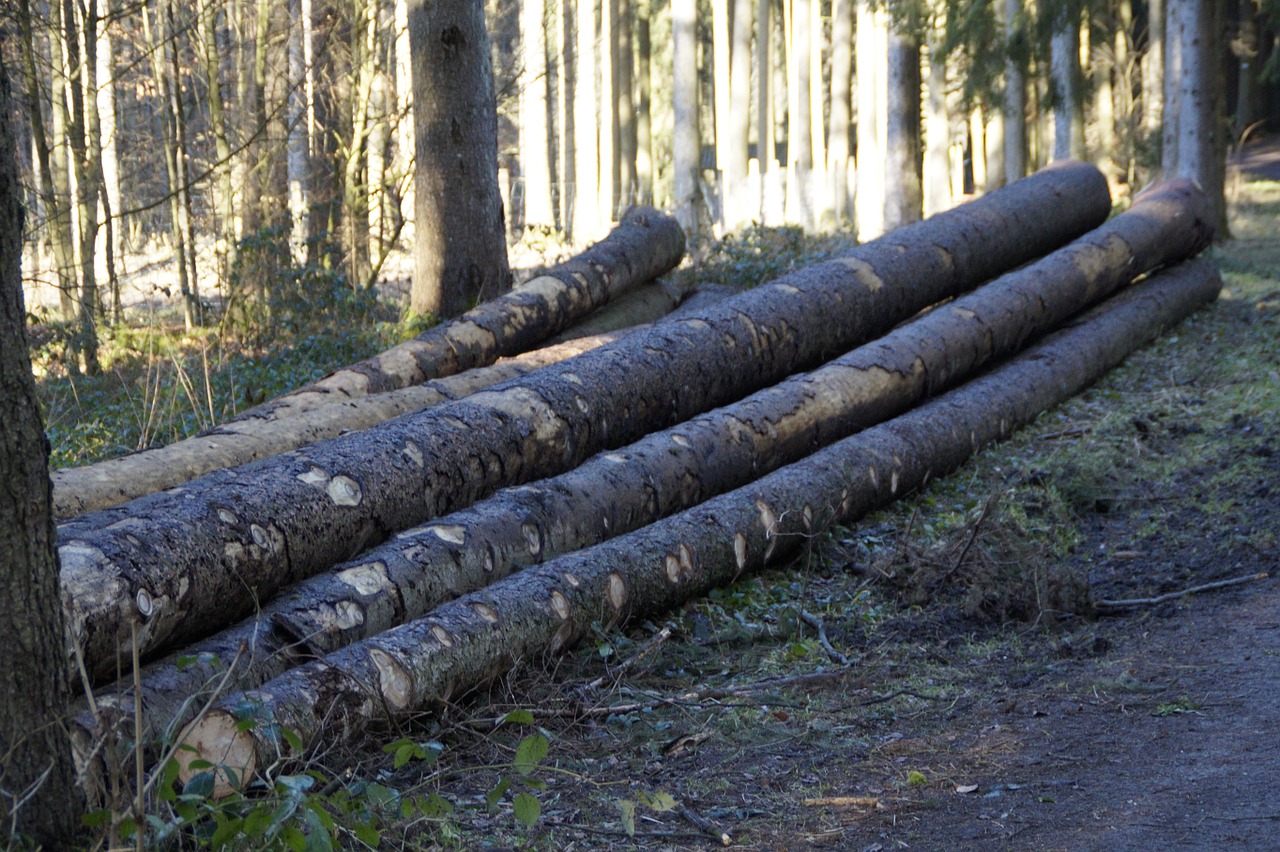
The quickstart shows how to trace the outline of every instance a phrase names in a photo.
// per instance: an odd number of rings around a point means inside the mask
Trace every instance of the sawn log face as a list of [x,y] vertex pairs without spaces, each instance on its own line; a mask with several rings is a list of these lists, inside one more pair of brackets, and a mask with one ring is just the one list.
[[[289,671],[261,688],[224,699],[207,718],[189,725],[182,738],[200,750],[179,755],[184,763],[197,756],[223,762],[249,778],[282,747],[277,732],[281,726],[297,734],[305,746],[323,740],[327,746],[364,730],[371,721],[453,699],[501,673],[515,661],[561,652],[597,623],[608,625],[671,607],[794,551],[815,531],[834,521],[849,521],[954,469],[981,446],[1002,438],[1043,411],[1078,392],[1164,327],[1178,321],[1216,296],[1221,282],[1211,264],[1194,260],[1140,284],[996,370],[906,414],[847,439],[747,486],[635,532],[532,568],[443,605],[425,617]],[[239,719],[252,719],[257,724],[236,726]]]
[[1109,210],[1105,181],[1093,166],[1066,163],[857,249],[851,256],[810,267],[686,318],[664,322],[603,348],[473,396],[293,452],[203,477],[177,489],[73,520],[60,530],[64,596],[72,632],[95,676],[110,674],[135,618],[143,654],[210,632],[247,612],[281,588],[378,543],[390,534],[470,504],[499,487],[537,479],[569,469],[599,450],[615,447],[770,384],[884,331],[922,308],[1042,254],[1098,224]]

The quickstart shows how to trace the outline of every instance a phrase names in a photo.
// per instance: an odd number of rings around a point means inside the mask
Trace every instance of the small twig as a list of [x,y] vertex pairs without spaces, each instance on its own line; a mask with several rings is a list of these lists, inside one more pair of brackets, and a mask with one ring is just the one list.
[[999,492],[995,492],[985,503],[981,512],[974,524],[968,540],[952,565],[945,573],[934,582],[935,587],[943,584],[956,574],[962,565],[965,558],[976,541],[983,525],[999,498]]
[[1092,431],[1092,427],[1074,427],[1055,432],[1043,434],[1037,437],[1040,440],[1051,440],[1068,437],[1074,437],[1086,434]]
[[686,804],[678,805],[678,811],[681,816],[726,847],[732,844],[732,838],[728,833],[721,830],[708,819]]
[[914,697],[925,700],[934,701],[944,701],[949,700],[948,696],[942,695],[931,695],[904,688],[887,694],[875,697],[859,702],[860,706],[869,706],[887,702],[903,695]]
[[[571,714],[590,717],[604,716],[648,710],[666,706],[683,705],[713,699],[737,697],[776,688],[787,687],[843,677],[848,673],[848,669],[838,669],[830,671],[815,672],[786,677],[779,677],[733,687],[710,687],[673,696],[658,697],[648,701],[630,703],[622,705],[609,705],[582,709]],[[561,713],[534,710],[534,715],[566,715]]]
[[827,636],[823,619],[803,609],[799,611],[800,619],[817,630],[819,641],[831,660],[840,666],[847,667],[852,665],[852,661],[832,645]]
[[[638,650],[609,674],[615,680],[620,679],[623,674],[633,666],[659,648],[670,636],[673,628],[668,623],[657,633],[644,642]],[[604,684],[606,676],[602,675],[579,688],[582,693],[594,691]]]
[[1268,578],[1269,574],[1264,572],[1205,584],[1149,598],[1143,598],[1116,600],[1100,600],[1094,603],[1097,610],[1116,610],[1158,605],[1188,595],[1220,589]]

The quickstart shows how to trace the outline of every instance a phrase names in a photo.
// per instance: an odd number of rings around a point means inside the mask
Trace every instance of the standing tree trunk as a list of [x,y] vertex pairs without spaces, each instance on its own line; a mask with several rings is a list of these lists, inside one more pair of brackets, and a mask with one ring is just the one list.
[[731,12],[729,121],[727,133],[731,143],[727,149],[726,160],[722,166],[725,175],[722,202],[725,206],[725,222],[731,228],[753,217],[746,188],[748,177],[751,88],[751,42],[754,11],[754,0],[732,0],[730,7]]
[[68,661],[65,644],[48,465],[49,444],[44,433],[28,350],[21,280],[23,210],[14,153],[16,145],[7,71],[0,66],[0,167],[0,583],[6,591],[8,612],[0,624],[0,645],[6,661],[0,669],[0,776],[7,835],[11,825],[47,848],[72,848],[78,831],[83,802],[76,783],[69,742],[60,719],[71,697]]
[[853,57],[853,25],[852,0],[832,0],[832,28],[830,108],[827,149],[827,171],[832,190],[832,205],[836,224],[847,222],[849,215],[849,172]]
[[1080,69],[1080,11],[1074,0],[1068,0],[1048,10],[1053,17],[1050,51],[1052,97],[1054,121],[1054,136],[1053,159],[1071,158],[1082,159],[1085,154],[1083,123],[1078,120],[1078,108],[1081,100]]
[[773,110],[773,5],[771,0],[758,0],[756,33],[757,69],[756,115],[757,131],[757,158],[760,183],[758,214],[762,223],[773,224],[770,220],[772,212],[766,202],[775,158],[774,115]]
[[1203,187],[1213,207],[1220,236],[1225,236],[1225,142],[1219,112],[1226,97],[1219,69],[1216,8],[1219,4],[1206,0],[1169,0],[1166,27],[1169,64],[1166,69],[1166,87],[1175,95],[1165,103],[1165,129],[1162,161],[1165,176],[1191,177]]
[[918,43],[913,35],[900,32],[892,25],[889,30],[886,96],[885,152],[884,171],[886,178],[884,224],[885,232],[890,231],[920,219],[922,210],[920,140],[920,53]]
[[489,44],[482,0],[410,0],[409,19],[412,56],[416,158],[415,189],[415,267],[410,307],[418,314],[451,317],[464,312],[471,304],[510,289],[511,279],[506,250],[503,205],[497,182],[497,120]]
[[1141,62],[1142,96],[1142,116],[1141,125],[1146,149],[1151,152],[1149,166],[1153,178],[1161,175],[1162,131],[1165,122],[1164,106],[1169,100],[1169,93],[1165,87],[1165,68],[1170,60],[1166,55],[1166,0],[1148,0],[1148,20],[1147,47]]
[[997,10],[1003,10],[1003,21],[1005,44],[1005,92],[1003,104],[1005,123],[1005,160],[1006,180],[1011,181],[1019,179],[1027,173],[1026,92],[1027,36],[1023,19],[1022,0],[1002,0],[997,5]]
[[[69,197],[64,146],[59,142],[62,123],[59,113],[60,85],[55,75],[52,88],[52,126],[54,145],[50,146],[50,137],[44,122],[44,109],[37,64],[38,54],[33,28],[34,17],[28,0],[20,0],[19,24],[21,28],[23,63],[28,114],[32,127],[33,141],[40,178],[38,182],[52,245],[56,279],[64,322],[72,323],[76,317],[74,295],[76,286],[69,206]],[[77,348],[74,338],[69,342],[66,361],[68,372],[78,373]]]
[[704,204],[700,187],[701,163],[701,140],[699,114],[696,21],[697,3],[693,0],[672,0],[671,9],[674,77],[672,97],[674,114],[673,143],[673,203],[678,221],[690,238],[699,236]]
[[523,0],[521,7],[521,36],[523,71],[520,80],[520,163],[524,186],[523,223],[524,228],[553,228],[556,223],[552,202],[552,187],[551,148],[549,144],[550,127],[548,57],[546,31],[546,0]]
[[635,54],[633,43],[634,20],[631,3],[621,0],[608,0],[615,12],[617,28],[615,49],[614,100],[617,119],[619,143],[617,153],[618,166],[617,185],[620,215],[637,203],[637,136],[636,109],[634,100],[635,78],[634,70]]
[[950,120],[947,102],[945,43],[946,28],[945,13],[940,9],[930,29],[928,52],[928,69],[924,121],[924,156],[922,166],[922,211],[924,216],[931,216],[949,207],[952,200],[950,172]]
[[[1072,162],[900,231],[892,240],[859,247],[849,257],[820,264],[679,321],[663,323],[606,347],[466,399],[239,469],[213,473],[176,491],[153,495],[128,507],[84,516],[63,526],[61,551],[72,638],[82,644],[89,667],[98,677],[115,667],[120,647],[136,640],[142,654],[210,631],[250,610],[256,600],[385,539],[392,533],[469,504],[495,489],[562,472],[598,450],[617,446],[758,389],[881,333],[925,307],[1037,256],[1099,224],[1111,207],[1104,180],[1095,168]],[[135,640],[126,627],[142,616]],[[698,388],[700,393],[671,393],[680,387]]]
[[887,12],[871,0],[857,0],[856,15],[855,74],[857,85],[857,161],[855,206],[857,238],[864,242],[880,236],[885,230],[886,154],[885,140],[887,117],[886,95],[889,33]]
[[636,148],[637,204],[653,204],[655,171],[652,131],[651,100],[651,47],[650,24],[651,5],[649,0],[636,0],[636,124],[637,144]]
[[812,28],[813,0],[789,0],[791,12],[787,55],[788,73],[788,108],[787,129],[788,157],[786,217],[788,221],[797,222],[807,230],[812,230],[814,223],[814,207],[810,184],[815,158],[812,130],[813,118],[810,90],[812,82]]
[[595,40],[595,0],[574,0],[574,49],[572,55],[573,94],[572,105],[573,114],[572,155],[574,170],[572,200],[571,237],[574,242],[584,244],[594,238],[600,225],[597,207],[599,170],[598,127],[600,117],[597,111],[596,92],[596,69],[594,60]]

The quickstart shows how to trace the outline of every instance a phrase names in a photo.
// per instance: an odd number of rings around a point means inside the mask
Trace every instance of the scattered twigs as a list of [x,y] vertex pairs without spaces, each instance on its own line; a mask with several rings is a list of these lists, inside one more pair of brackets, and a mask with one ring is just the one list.
[[608,677],[618,681],[625,672],[659,648],[670,636],[673,628],[669,623],[642,644],[640,648],[629,658],[607,675],[602,675],[594,679],[580,688],[580,692],[584,694],[595,691],[603,685]]
[[802,621],[817,630],[818,640],[830,659],[837,664],[844,667],[852,665],[852,660],[834,647],[829,640],[825,630],[825,625],[822,618],[804,610],[799,610],[799,616]]
[[833,807],[837,808],[852,807],[858,807],[876,810],[883,810],[884,806],[876,796],[835,796],[833,797],[825,797],[807,798],[802,801],[803,805],[809,807]]
[[732,845],[732,838],[728,833],[723,831],[708,819],[700,814],[690,806],[686,804],[680,804],[677,809],[681,816],[726,847]]
[[581,709],[580,715],[595,717],[643,711],[665,706],[682,705],[725,698],[734,698],[774,689],[790,687],[841,678],[848,673],[848,669],[837,669],[830,671],[813,672],[792,676],[771,678],[742,685],[722,687],[710,687],[673,696],[662,696],[646,701],[617,705],[608,705]]
[[933,585],[939,586],[946,582],[959,571],[965,559],[978,537],[984,523],[999,500],[999,492],[997,491],[987,500],[974,524],[969,537],[964,546],[952,565]]
[[902,688],[887,694],[870,698],[860,702],[859,705],[864,707],[887,702],[902,696],[909,696],[924,700],[935,701],[945,701],[950,700],[948,696],[944,695],[932,695],[915,691],[910,689]]
[[1155,597],[1115,600],[1100,600],[1095,602],[1095,608],[1100,611],[1121,610],[1158,605],[1188,595],[1225,588],[1268,578],[1268,572],[1260,572],[1255,574],[1204,584],[1160,595]]

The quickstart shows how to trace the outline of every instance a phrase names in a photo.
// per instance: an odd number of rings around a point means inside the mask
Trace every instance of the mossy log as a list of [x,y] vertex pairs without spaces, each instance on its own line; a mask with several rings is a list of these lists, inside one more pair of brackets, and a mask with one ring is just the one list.
[[[887,419],[960,380],[991,359],[1007,355],[1147,271],[1202,250],[1212,234],[1204,195],[1188,181],[1177,181],[1142,195],[1131,209],[1074,242],[809,373],[793,376],[752,396],[592,458],[565,474],[524,486],[506,489],[469,507],[402,534],[285,592],[249,619],[196,644],[173,657],[144,668],[141,700],[149,718],[165,723],[181,716],[184,703],[235,665],[231,683],[245,690],[281,673],[307,656],[329,652],[421,615],[444,600],[476,589],[522,568],[626,533],[745,483],[843,437]],[[100,694],[98,704],[131,714],[132,690]]]
[[684,256],[684,235],[675,219],[652,208],[635,208],[609,235],[572,258],[461,315],[430,328],[413,339],[237,416],[234,420],[284,418],[313,407],[410,386],[493,363],[500,357],[521,354],[563,331],[622,294],[675,268]]
[[1160,331],[1215,298],[1222,283],[1211,263],[1191,260],[1128,290],[994,370],[907,413],[833,445],[742,488],[624,536],[525,570],[445,604],[423,617],[296,668],[254,690],[228,696],[182,732],[181,778],[193,777],[192,760],[200,759],[229,768],[218,776],[220,793],[230,792],[232,778],[244,783],[281,754],[297,757],[280,733],[287,729],[304,749],[322,742],[326,748],[367,730],[369,724],[454,700],[518,662],[564,651],[599,623],[609,627],[674,606],[796,552],[818,529],[852,520],[955,469],[981,447],[998,440],[1084,388]]
[[70,521],[59,528],[62,581],[71,634],[97,679],[124,668],[133,623],[142,655],[210,633],[246,614],[281,588],[349,558],[401,530],[468,505],[502,486],[524,483],[571,469],[596,452],[618,446],[759,389],[884,332],[921,309],[1051,250],[1102,222],[1110,208],[1105,180],[1094,167],[1066,161],[970,203],[857,248],[850,256],[806,268],[679,320],[664,321],[617,342],[469,397],[241,467],[211,473],[186,485]]

